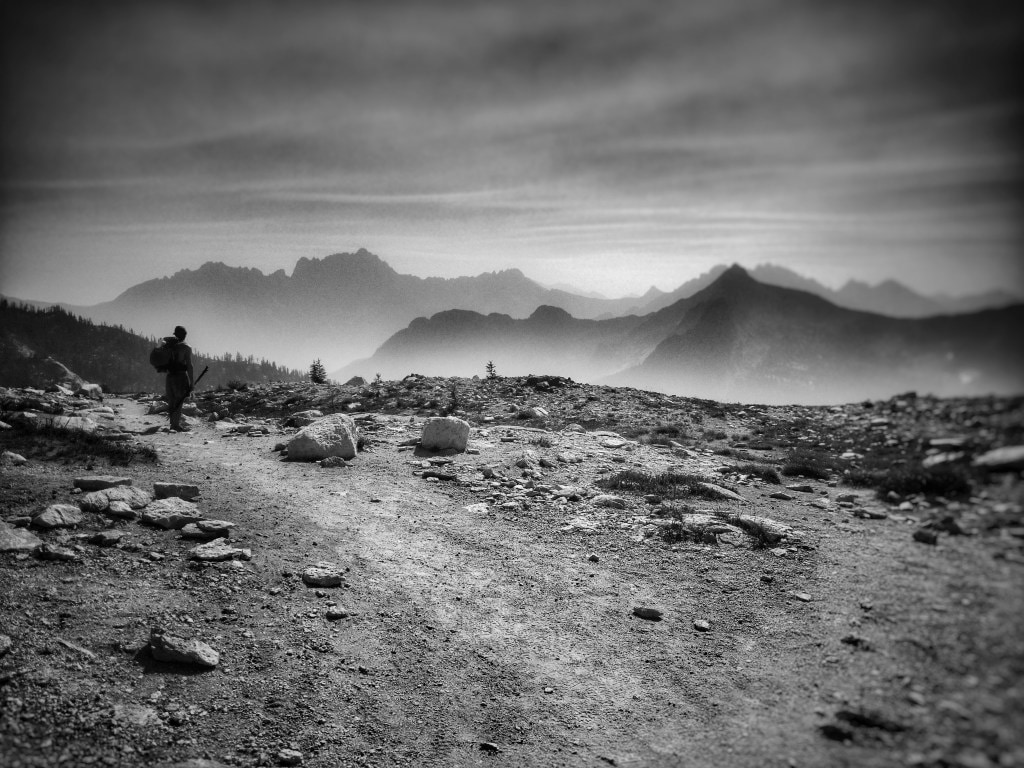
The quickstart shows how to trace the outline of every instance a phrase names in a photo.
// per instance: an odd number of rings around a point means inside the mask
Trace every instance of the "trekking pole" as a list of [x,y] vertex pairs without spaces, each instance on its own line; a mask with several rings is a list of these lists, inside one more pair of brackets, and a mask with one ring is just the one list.
[[203,370],[198,377],[194,380],[193,384],[182,398],[178,400],[174,407],[169,409],[168,413],[169,415],[182,406],[186,398],[192,393],[199,382],[208,371],[209,367],[205,366]]

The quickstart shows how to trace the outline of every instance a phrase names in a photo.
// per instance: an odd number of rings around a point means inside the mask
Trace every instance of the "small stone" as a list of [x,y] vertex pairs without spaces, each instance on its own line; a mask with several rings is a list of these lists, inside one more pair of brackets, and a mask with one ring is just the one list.
[[814,493],[814,488],[807,484],[793,484],[785,486],[786,489],[791,491],[805,493]]
[[308,567],[303,570],[301,577],[304,583],[309,586],[316,587],[339,587],[343,582],[343,577],[341,571],[334,565],[330,563],[318,563],[317,565]]
[[710,623],[706,620],[701,619],[693,621],[693,625],[695,629],[702,632],[706,632],[710,630]]
[[638,606],[633,608],[633,615],[645,620],[657,622],[662,620],[662,612],[658,609],[651,607]]
[[0,658],[4,657],[13,647],[13,639],[9,636],[5,634],[0,634]]
[[500,748],[496,745],[490,742],[481,742],[479,745],[479,749],[486,752],[495,753],[500,752]]
[[590,562],[594,562],[595,563],[599,562],[600,558],[599,557],[596,553],[592,553],[588,556],[587,560]]
[[774,576],[767,574],[762,574],[760,577],[760,581],[766,584],[770,584],[774,582]]
[[812,600],[812,596],[808,593],[802,592],[796,592],[792,594],[796,599],[802,602],[809,602]]
[[341,468],[348,467],[349,465],[341,456],[329,456],[319,461],[319,466],[324,469]]
[[346,618],[350,615],[348,611],[339,607],[332,607],[327,609],[326,614],[326,619],[330,621],[335,621]]
[[207,543],[199,545],[190,550],[189,555],[190,559],[205,562],[221,562],[231,560],[251,560],[251,549],[236,548],[217,541]]
[[303,754],[297,750],[289,749],[283,749],[278,752],[277,758],[280,765],[285,766],[298,766],[302,765],[303,759]]
[[774,499],[788,501],[793,500],[795,497],[790,494],[780,491],[773,492],[768,496]]
[[21,466],[27,463],[27,459],[22,455],[9,451],[4,451],[0,456],[0,463],[6,464],[10,464],[14,466]]
[[74,551],[66,547],[54,544],[45,543],[40,546],[36,552],[37,556],[42,560],[59,561],[74,562],[80,559],[79,555]]
[[600,494],[602,495],[595,496],[592,500],[595,506],[616,509],[626,509],[626,500],[617,496],[605,494]]
[[936,531],[924,528],[918,528],[913,535],[913,540],[925,544],[935,546],[938,542],[938,534]]
[[219,653],[207,644],[196,639],[187,639],[168,632],[160,628],[152,628],[150,637],[149,645],[153,658],[158,661],[170,663],[189,664],[209,668],[215,668],[219,663]]
[[89,542],[100,547],[107,547],[116,546],[126,534],[122,531],[114,530],[105,530],[96,533],[89,538]]

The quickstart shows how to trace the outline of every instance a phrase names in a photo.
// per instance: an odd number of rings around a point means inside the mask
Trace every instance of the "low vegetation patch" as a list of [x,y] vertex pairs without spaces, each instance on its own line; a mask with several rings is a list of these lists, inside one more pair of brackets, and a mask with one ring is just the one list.
[[826,479],[830,477],[835,466],[834,460],[824,453],[805,449],[795,449],[789,453],[781,469],[781,474],[788,477],[801,476],[817,479]]
[[156,464],[159,460],[157,452],[151,447],[130,441],[115,441],[103,435],[76,428],[67,428],[47,422],[39,425],[19,424],[14,428],[0,434],[0,444],[5,449],[32,458],[47,460],[62,460],[68,463],[79,461],[90,463],[98,459],[106,460],[111,466],[128,466],[134,462]]
[[643,495],[657,495],[669,500],[688,497],[696,497],[708,499],[719,499],[722,495],[705,485],[708,481],[705,477],[689,473],[667,472],[654,474],[635,470],[624,470],[608,478],[598,481],[597,485],[607,490],[631,492]]
[[642,444],[671,446],[673,442],[678,442],[689,437],[684,426],[673,423],[658,422],[658,424],[640,427],[633,429],[619,430],[623,436],[635,439]]
[[778,472],[774,467],[758,464],[745,463],[723,467],[723,470],[733,473],[757,477],[771,484],[781,484],[781,479]]
[[933,497],[941,496],[950,499],[964,498],[970,496],[972,488],[972,482],[967,470],[959,466],[948,466],[925,468],[918,464],[895,467],[877,477],[877,492],[880,497],[885,498],[891,491],[902,497],[918,495]]

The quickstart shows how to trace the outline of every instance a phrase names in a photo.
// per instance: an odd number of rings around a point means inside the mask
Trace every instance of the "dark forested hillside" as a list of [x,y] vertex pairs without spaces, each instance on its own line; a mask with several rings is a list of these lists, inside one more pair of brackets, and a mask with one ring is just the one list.
[[[154,371],[148,360],[150,350],[157,343],[156,339],[143,337],[123,328],[93,323],[57,307],[38,309],[0,300],[0,386],[40,386],[46,370],[53,371],[53,363],[46,363],[48,358],[55,360],[86,381],[101,384],[106,391],[119,392],[160,390],[163,385],[163,375]],[[218,357],[195,352],[196,374],[208,365],[209,371],[198,388],[202,390],[233,382],[259,383],[304,379],[305,372],[287,369],[268,361],[228,354]]]

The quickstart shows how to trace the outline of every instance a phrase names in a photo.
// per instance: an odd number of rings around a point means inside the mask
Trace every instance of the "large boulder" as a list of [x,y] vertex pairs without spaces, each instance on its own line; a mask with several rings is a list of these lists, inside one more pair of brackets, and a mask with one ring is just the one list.
[[471,427],[466,421],[453,417],[433,417],[426,420],[420,441],[420,447],[426,450],[436,451],[453,449],[461,452],[466,450]]
[[359,434],[354,421],[350,416],[343,414],[333,414],[317,420],[301,429],[287,444],[287,459],[294,461],[317,461],[332,456],[338,456],[344,459],[350,459],[356,457]]

